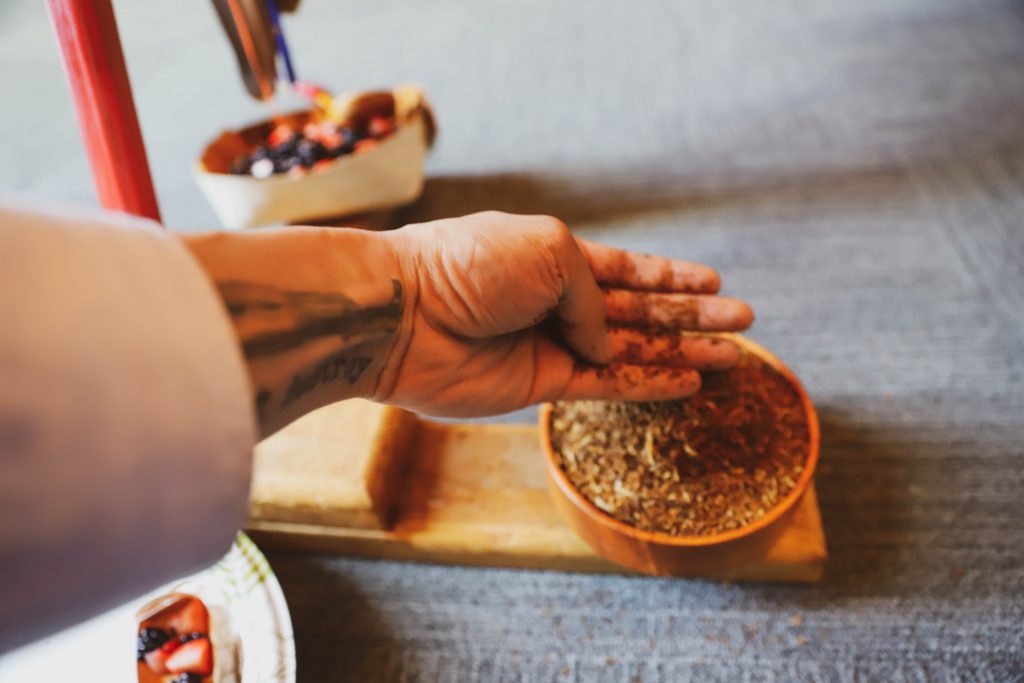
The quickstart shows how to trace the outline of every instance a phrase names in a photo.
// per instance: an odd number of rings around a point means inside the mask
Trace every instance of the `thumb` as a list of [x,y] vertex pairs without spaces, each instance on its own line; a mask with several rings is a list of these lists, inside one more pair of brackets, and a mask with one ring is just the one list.
[[557,311],[563,337],[567,345],[579,356],[592,363],[605,364],[612,360],[612,348],[607,329],[605,299],[586,258],[576,241],[566,229],[567,239],[560,241],[556,256],[560,271],[563,275],[563,286]]

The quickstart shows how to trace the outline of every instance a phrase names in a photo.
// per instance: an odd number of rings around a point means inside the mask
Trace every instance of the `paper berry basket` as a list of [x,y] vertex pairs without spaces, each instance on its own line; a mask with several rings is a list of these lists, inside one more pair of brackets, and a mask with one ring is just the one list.
[[232,164],[266,140],[274,128],[283,124],[297,130],[323,115],[313,110],[294,112],[237,130],[225,132],[206,146],[195,166],[195,179],[224,227],[234,229],[279,223],[293,223],[392,208],[414,201],[422,193],[424,161],[437,132],[430,107],[422,91],[413,86],[402,86],[390,91],[365,92],[336,99],[328,115],[336,121],[365,122],[375,116],[395,117],[396,130],[369,149],[341,156],[298,177],[284,173],[262,178],[231,173]]

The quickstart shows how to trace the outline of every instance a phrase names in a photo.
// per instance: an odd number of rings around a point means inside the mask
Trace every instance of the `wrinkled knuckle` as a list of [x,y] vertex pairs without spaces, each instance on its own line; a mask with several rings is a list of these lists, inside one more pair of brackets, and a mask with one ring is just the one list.
[[566,223],[556,217],[544,215],[536,217],[536,221],[539,229],[550,239],[554,242],[563,242],[572,238],[571,233]]
[[556,218],[546,216],[539,216],[534,219],[534,233],[543,247],[561,260],[577,248],[574,239],[566,224]]

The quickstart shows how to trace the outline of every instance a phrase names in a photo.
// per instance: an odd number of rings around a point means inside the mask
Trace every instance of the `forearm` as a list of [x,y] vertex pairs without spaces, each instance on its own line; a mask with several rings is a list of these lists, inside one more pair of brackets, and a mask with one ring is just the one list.
[[250,410],[245,366],[214,290],[195,262],[168,233],[150,222],[92,212],[51,213],[0,203],[0,413],[0,652],[214,563],[227,549],[246,514],[255,430]]
[[324,228],[287,228],[235,233],[217,233],[183,236],[182,240],[210,276],[221,295],[233,323],[250,372],[253,399],[262,434],[267,435],[312,409],[347,398],[373,395],[381,381],[385,360],[398,341],[411,293],[388,235],[355,230]]

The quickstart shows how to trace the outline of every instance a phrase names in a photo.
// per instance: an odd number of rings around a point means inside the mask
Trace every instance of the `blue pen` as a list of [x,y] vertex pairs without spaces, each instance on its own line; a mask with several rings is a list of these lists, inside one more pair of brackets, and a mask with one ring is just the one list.
[[281,25],[279,12],[276,0],[265,0],[270,17],[274,36],[278,52],[283,60],[287,76],[289,82],[293,83],[297,80],[283,31]]

